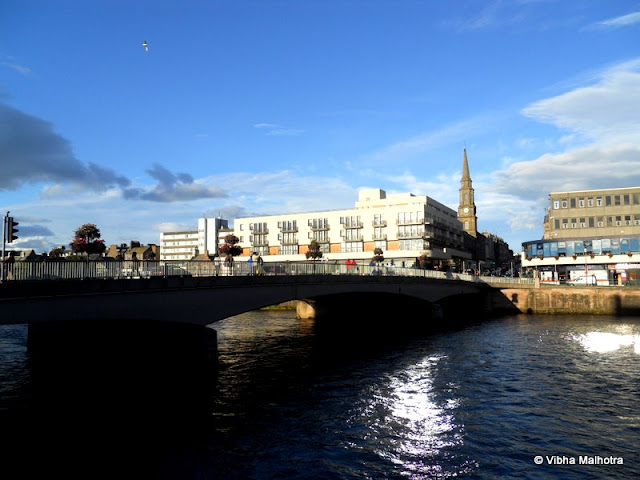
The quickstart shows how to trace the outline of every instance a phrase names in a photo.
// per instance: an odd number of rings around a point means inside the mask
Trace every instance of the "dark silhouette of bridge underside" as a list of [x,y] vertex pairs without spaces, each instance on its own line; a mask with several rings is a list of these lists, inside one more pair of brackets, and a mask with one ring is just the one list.
[[88,280],[28,283],[24,281],[14,285],[4,285],[0,301],[1,323],[6,324],[28,323],[33,324],[61,321],[124,320],[167,321],[204,326],[234,315],[293,300],[309,300],[317,302],[323,312],[327,310],[364,309],[371,313],[386,307],[400,308],[404,305],[418,306],[417,302],[428,304],[442,303],[457,296],[477,294],[490,287],[483,284],[456,280],[413,277],[399,277],[342,275],[303,275],[299,276],[190,277],[107,280]]

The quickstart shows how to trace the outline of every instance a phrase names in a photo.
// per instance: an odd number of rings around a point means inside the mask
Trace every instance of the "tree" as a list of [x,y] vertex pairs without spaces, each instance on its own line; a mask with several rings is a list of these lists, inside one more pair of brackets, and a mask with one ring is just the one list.
[[70,244],[72,252],[76,253],[93,254],[97,253],[100,254],[104,252],[106,248],[104,241],[100,239],[101,236],[100,231],[95,224],[87,223],[79,227],[74,234],[74,239]]
[[422,254],[417,260],[417,265],[419,268],[426,269],[432,269],[433,267],[433,263],[432,259],[427,255],[429,254]]
[[65,246],[60,246],[53,248],[49,253],[49,257],[52,258],[59,258],[63,256],[66,250]]
[[225,243],[219,247],[219,251],[221,255],[225,255],[225,261],[231,262],[234,256],[239,256],[242,252],[242,248],[238,245],[239,241],[238,237],[232,234],[227,234],[224,238]]
[[379,264],[384,261],[383,250],[378,247],[374,249],[374,256],[372,257],[372,261],[377,263],[378,264]]
[[307,259],[316,260],[322,258],[323,254],[317,241],[315,239],[310,242],[310,243],[307,251],[305,255]]

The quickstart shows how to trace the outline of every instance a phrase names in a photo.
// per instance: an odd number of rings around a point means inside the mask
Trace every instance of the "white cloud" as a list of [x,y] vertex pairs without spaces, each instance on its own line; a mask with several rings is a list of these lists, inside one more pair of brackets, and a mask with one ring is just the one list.
[[635,24],[640,22],[640,12],[635,12],[625,15],[616,17],[595,23],[593,26],[594,28],[609,29],[620,28]]
[[0,62],[0,65],[6,67],[26,76],[30,75],[32,72],[30,68],[25,66],[13,63],[5,62]]
[[297,136],[303,134],[306,130],[291,128],[284,127],[280,125],[268,123],[258,123],[253,125],[255,128],[265,130],[268,136]]
[[442,128],[417,135],[408,139],[397,142],[367,156],[365,160],[370,161],[379,162],[396,161],[403,158],[421,155],[433,149],[456,142],[462,144],[465,139],[491,128],[492,120],[486,117],[476,117],[442,127]]
[[561,95],[536,102],[522,110],[522,114],[542,122],[549,123],[600,144],[617,144],[623,142],[640,142],[640,72],[636,71],[640,68],[640,59],[635,59],[602,72],[600,79],[595,85],[580,87]]
[[549,192],[625,187],[640,185],[640,146],[627,144],[613,147],[604,147],[593,145],[556,154],[545,154],[534,160],[513,163],[508,168],[494,173],[495,181],[494,187],[497,192],[515,195],[523,199],[536,199],[544,202]]

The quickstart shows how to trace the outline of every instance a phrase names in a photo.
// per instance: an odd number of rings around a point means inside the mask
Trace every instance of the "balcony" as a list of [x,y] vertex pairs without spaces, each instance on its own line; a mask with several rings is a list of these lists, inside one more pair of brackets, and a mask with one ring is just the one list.
[[388,221],[379,219],[380,220],[373,220],[372,225],[374,227],[385,227],[387,226],[387,222]]
[[372,235],[372,239],[375,240],[387,240],[387,234],[385,233],[375,233]]
[[343,235],[341,239],[345,242],[359,242],[363,241],[363,236],[361,235],[352,235],[348,237],[347,237]]
[[425,223],[425,218],[423,217],[418,217],[420,218],[412,219],[397,219],[396,222],[397,225],[420,225]]
[[267,228],[256,229],[254,228],[250,228],[250,232],[254,234],[267,234],[269,233],[269,229]]
[[309,226],[312,232],[313,231],[325,231],[330,230],[330,228],[328,224],[323,224],[325,225],[311,225]]
[[398,239],[415,239],[430,238],[430,235],[424,232],[406,232],[400,233],[399,231],[398,235]]
[[280,227],[280,232],[285,233],[297,233],[298,231],[298,227],[296,226],[284,226]]
[[363,228],[363,222],[361,221],[356,221],[354,222],[346,222],[343,224],[343,228],[348,229],[352,229]]

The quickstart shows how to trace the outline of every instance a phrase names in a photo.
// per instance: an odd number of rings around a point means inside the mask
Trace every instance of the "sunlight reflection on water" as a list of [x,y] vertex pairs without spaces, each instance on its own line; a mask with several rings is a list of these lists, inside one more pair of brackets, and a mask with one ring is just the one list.
[[[383,443],[374,451],[382,458],[402,467],[403,471],[410,472],[414,475],[438,475],[450,468],[438,464],[437,458],[442,450],[461,444],[463,440],[463,426],[456,421],[454,411],[459,405],[459,399],[436,399],[433,384],[434,374],[439,362],[445,360],[447,356],[428,356],[421,361],[387,377],[378,386],[379,394],[371,396],[371,401],[363,413],[369,417],[368,421],[376,431],[376,437]],[[467,469],[463,464],[453,468],[461,473]]]
[[640,335],[636,334],[623,333],[603,332],[594,331],[579,335],[574,335],[573,339],[580,343],[584,349],[590,352],[603,353],[616,351],[624,347],[632,346],[636,354],[640,354]]

